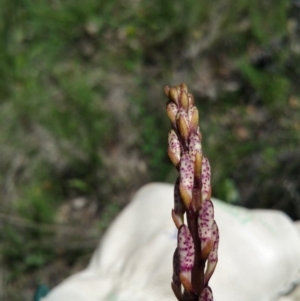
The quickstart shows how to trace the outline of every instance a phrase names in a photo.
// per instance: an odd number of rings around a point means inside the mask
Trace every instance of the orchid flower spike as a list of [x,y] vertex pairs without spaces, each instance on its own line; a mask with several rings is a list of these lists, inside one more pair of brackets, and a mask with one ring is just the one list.
[[214,208],[211,198],[211,171],[209,162],[207,158],[203,156],[201,143],[202,137],[198,124],[199,120],[199,114],[197,109],[194,105],[194,98],[188,91],[186,84],[183,84],[170,87],[166,86],[164,90],[168,98],[167,107],[167,114],[171,122],[171,128],[168,138],[168,154],[172,162],[178,171],[178,177],[175,184],[174,191],[174,207],[172,211],[172,218],[178,230],[177,245],[173,258],[173,267],[172,288],[175,295],[179,301],[213,301],[213,296],[211,288],[209,286],[209,281],[215,269],[218,259],[219,231],[214,216]]

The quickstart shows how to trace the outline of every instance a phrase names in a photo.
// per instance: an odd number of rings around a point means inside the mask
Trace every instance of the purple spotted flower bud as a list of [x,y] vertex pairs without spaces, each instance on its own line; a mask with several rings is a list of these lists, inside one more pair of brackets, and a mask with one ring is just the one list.
[[189,149],[189,153],[193,162],[194,162],[194,175],[195,177],[199,177],[201,173],[202,169],[202,156],[201,141],[200,136],[196,131],[195,133],[191,133],[190,138]]
[[208,159],[204,157],[202,161],[202,187],[201,191],[202,195],[202,200],[205,200],[210,198],[211,193],[211,189],[210,182],[211,174],[210,165]]
[[182,199],[187,209],[188,207],[189,209],[192,199],[192,193],[194,178],[194,165],[191,157],[189,153],[184,153],[182,156],[180,164],[179,172],[180,178],[180,191]]
[[218,260],[218,255],[219,235],[219,231],[217,225],[215,221],[212,228],[212,236],[213,246],[208,258],[207,267],[205,273],[204,280],[205,284],[207,284],[213,273],[217,264]]
[[168,143],[169,145],[168,150],[168,154],[170,159],[176,167],[180,160],[181,147],[180,142],[176,133],[173,129],[169,132],[168,139]]
[[207,259],[213,247],[214,242],[212,236],[213,236],[214,214],[214,210],[212,202],[209,200],[205,200],[201,206],[198,217],[198,233],[201,243],[201,255],[203,259]]
[[176,118],[178,110],[178,109],[177,105],[173,102],[169,102],[167,105],[167,114],[173,126],[176,128]]
[[180,268],[180,278],[183,285],[186,289],[190,289],[191,287],[191,272],[194,265],[195,251],[193,239],[188,227],[187,226],[183,224],[178,230],[178,249]]
[[200,137],[198,133],[193,133],[190,135],[189,152],[189,153],[193,162],[195,161],[195,157],[197,153],[201,155],[202,155],[201,142]]

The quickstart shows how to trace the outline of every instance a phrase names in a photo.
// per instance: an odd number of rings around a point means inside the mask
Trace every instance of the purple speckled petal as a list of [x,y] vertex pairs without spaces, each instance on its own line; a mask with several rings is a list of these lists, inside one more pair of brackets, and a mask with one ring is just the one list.
[[173,102],[169,102],[167,105],[167,114],[170,120],[174,127],[176,127],[176,117],[178,110],[178,109],[177,105]]
[[201,188],[202,199],[203,201],[209,198],[210,198],[210,194],[211,184],[210,186],[211,172],[210,165],[208,159],[205,157],[203,157],[202,162],[202,173],[201,177],[202,179],[202,190]]
[[200,298],[199,296],[199,301],[213,301],[213,297],[212,292],[210,288],[211,287],[205,287],[201,293]]
[[178,232],[178,251],[179,255],[180,271],[190,282],[191,280],[191,271],[193,267],[194,263],[195,251],[194,244],[191,233],[190,232],[187,226],[183,224],[179,229]]
[[209,200],[205,200],[202,204],[199,211],[198,220],[198,233],[201,243],[201,250],[202,258],[206,260],[208,256],[212,249],[213,245],[213,240],[212,236],[214,221],[214,210],[213,203]]
[[192,200],[192,190],[194,182],[194,165],[190,155],[188,153],[184,153],[181,158],[179,174],[180,174],[180,193],[183,201],[187,209],[189,207]]
[[205,285],[207,284],[214,271],[218,261],[218,254],[219,236],[219,232],[218,227],[215,221],[214,222],[212,229],[212,234],[213,246],[208,258],[207,266],[204,277],[204,281]]
[[197,152],[198,153],[202,154],[202,149],[200,137],[198,133],[193,133],[190,135],[189,152],[189,153],[193,162],[195,162],[195,158]]
[[176,133],[173,129],[169,132],[168,139],[168,154],[170,158],[170,159],[175,166],[179,163],[180,159],[180,153],[181,151],[180,146],[180,142]]

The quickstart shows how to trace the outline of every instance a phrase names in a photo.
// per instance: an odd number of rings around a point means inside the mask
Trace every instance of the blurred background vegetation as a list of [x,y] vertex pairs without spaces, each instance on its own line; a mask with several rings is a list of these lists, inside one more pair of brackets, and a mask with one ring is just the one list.
[[161,0],[146,1],[98,0],[2,0],[0,10],[0,222],[1,229],[0,242],[1,269],[0,300],[32,300],[35,287],[43,281],[53,287],[67,276],[85,266],[102,233],[114,217],[126,204],[141,185],[151,181],[174,181],[175,172],[166,155],[167,136],[169,125],[165,112],[164,86],[185,82],[193,93],[200,113],[204,149],[211,162],[213,173],[213,195],[228,202],[249,207],[284,209],[293,219],[300,219],[300,16],[300,0],[217,0],[187,1]]

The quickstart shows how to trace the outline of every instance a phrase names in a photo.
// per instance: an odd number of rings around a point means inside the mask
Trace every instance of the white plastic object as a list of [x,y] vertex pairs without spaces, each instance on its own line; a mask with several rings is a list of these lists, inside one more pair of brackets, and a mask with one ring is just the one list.
[[[176,299],[171,289],[172,267],[172,258],[176,245],[176,237],[177,233],[171,217],[171,210],[173,206],[173,185],[156,183],[143,186],[136,194],[133,199],[110,226],[99,246],[95,251],[88,267],[81,272],[70,277],[53,289],[42,301],[176,301]],[[300,236],[293,222],[282,212],[271,210],[250,210],[226,204],[214,198],[215,216],[220,231],[219,262],[209,284],[212,289],[215,301],[271,301],[278,300],[279,296],[289,290],[296,278],[300,269]]]

